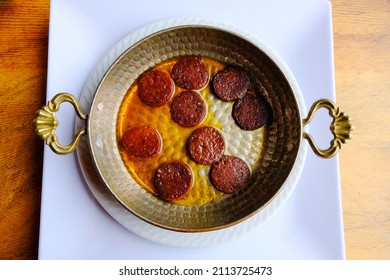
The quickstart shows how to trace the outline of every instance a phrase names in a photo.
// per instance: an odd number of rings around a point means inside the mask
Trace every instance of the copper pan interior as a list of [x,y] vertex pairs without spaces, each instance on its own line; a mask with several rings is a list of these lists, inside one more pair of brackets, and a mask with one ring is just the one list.
[[[103,78],[96,92],[89,115],[88,130],[91,152],[97,169],[104,183],[115,198],[129,211],[147,222],[166,229],[188,232],[199,232],[219,229],[234,225],[260,211],[276,196],[285,183],[294,165],[300,147],[302,126],[299,109],[294,93],[285,76],[278,66],[264,51],[241,36],[222,29],[205,26],[181,26],[154,33],[132,46],[115,61]],[[173,58],[187,55],[198,55],[212,58],[227,64],[237,65],[246,69],[257,93],[265,97],[272,107],[273,118],[267,125],[265,137],[261,141],[261,154],[257,155],[257,162],[253,163],[251,181],[246,187],[231,195],[225,195],[214,202],[199,206],[182,206],[167,202],[143,189],[132,177],[125,167],[119,153],[115,131],[117,116],[121,103],[129,88],[143,72],[160,63]],[[257,145],[251,137],[243,137],[236,148],[250,154],[250,146]],[[233,134],[229,139],[237,138]]]

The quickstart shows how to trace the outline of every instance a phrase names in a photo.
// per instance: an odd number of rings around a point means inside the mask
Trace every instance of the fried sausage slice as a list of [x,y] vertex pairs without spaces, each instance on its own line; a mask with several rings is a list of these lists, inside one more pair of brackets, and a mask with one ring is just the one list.
[[252,94],[247,94],[242,98],[234,102],[233,108],[232,115],[237,125],[241,128],[245,130],[254,130],[259,128],[265,125],[267,121],[268,115],[268,109],[267,104],[263,99],[256,95]]
[[204,118],[206,114],[206,106],[205,102],[201,96],[197,92],[193,91],[185,91],[176,96],[175,96],[172,102],[170,110],[172,119],[178,124],[185,127],[192,127],[197,125],[201,123]]
[[166,162],[160,165],[155,172],[154,179],[154,186],[157,192],[165,199],[169,201],[176,200],[182,197],[189,191],[193,184],[193,175],[190,166],[183,162],[179,161],[172,161],[170,162]]
[[234,156],[230,156],[224,155],[219,161],[213,164],[210,170],[210,179],[213,186],[218,190],[224,193],[230,194],[240,189],[245,186],[248,181],[250,177],[250,172],[249,168],[245,162],[239,158]]
[[207,67],[204,62],[202,57],[196,56],[188,56],[186,57],[180,58],[177,62],[173,67],[171,72],[171,76],[177,86],[189,90],[197,90],[202,88],[208,83],[209,77],[209,73]]
[[243,97],[251,87],[251,83],[249,78],[246,72],[242,68],[234,66],[228,66],[217,73],[214,77],[212,83],[212,87],[215,94],[221,99],[225,101],[233,101]]
[[159,132],[153,128],[149,126],[135,126],[126,131],[122,138],[122,144],[125,150],[131,158],[136,159],[143,159],[147,158],[152,157],[160,153],[162,148],[162,140],[161,136]]
[[212,127],[205,126],[197,129],[191,134],[187,140],[187,149],[191,158],[196,162],[200,164],[211,164],[219,160],[222,156],[224,152],[225,148],[225,142],[223,137],[221,133],[216,129]]
[[138,93],[139,97],[143,103],[149,106],[156,107],[162,106],[170,100],[173,95],[174,91],[174,84],[172,80],[168,74],[162,71],[158,70],[151,70],[144,73],[140,78],[138,82]]

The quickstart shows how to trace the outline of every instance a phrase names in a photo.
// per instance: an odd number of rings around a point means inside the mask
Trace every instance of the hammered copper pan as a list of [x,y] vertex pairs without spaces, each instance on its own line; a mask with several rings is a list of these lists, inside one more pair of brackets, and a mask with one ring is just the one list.
[[[90,111],[84,114],[74,98],[67,94],[58,94],[40,111],[35,121],[38,133],[54,151],[61,154],[72,152],[76,147],[81,136],[87,134],[93,161],[106,187],[121,204],[133,214],[156,226],[176,231],[193,232],[209,231],[224,228],[238,223],[260,211],[274,199],[284,186],[293,169],[304,138],[308,139],[315,153],[323,157],[331,157],[336,154],[341,144],[350,138],[351,125],[348,118],[329,100],[321,100],[313,105],[306,120],[301,118],[300,106],[297,100],[297,90],[287,78],[282,67],[269,56],[266,51],[246,38],[224,29],[208,26],[181,26],[165,29],[144,38],[125,51],[112,65],[103,78],[96,92]],[[222,130],[227,143],[227,153],[237,155],[245,159],[252,171],[251,180],[246,187],[231,195],[223,195],[220,199],[204,205],[192,206],[179,205],[165,201],[141,187],[125,168],[119,152],[116,136],[116,122],[121,103],[129,88],[143,72],[169,59],[188,55],[195,55],[212,58],[228,65],[238,65],[247,71],[257,93],[265,98],[272,108],[273,117],[264,130],[247,132],[236,128],[230,116],[232,104],[222,102],[210,95],[210,112],[222,126]],[[60,103],[65,101],[71,102],[77,110],[79,117],[86,120],[85,129],[79,132],[74,142],[67,146],[60,145],[54,131],[58,124],[55,115]],[[311,136],[303,131],[303,126],[310,122],[314,111],[321,107],[327,108],[334,120],[331,127],[334,138],[329,149],[321,150],[316,147]],[[168,140],[167,145],[176,145]],[[204,176],[209,176],[206,168]]]

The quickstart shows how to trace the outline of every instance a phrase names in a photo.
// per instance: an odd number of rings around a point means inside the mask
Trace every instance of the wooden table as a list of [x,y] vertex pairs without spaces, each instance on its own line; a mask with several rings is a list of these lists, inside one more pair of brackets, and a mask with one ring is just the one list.
[[[354,1],[334,0],[333,8],[336,86],[337,104],[352,117],[355,127],[353,138],[342,150],[340,156],[342,193],[346,249],[348,259],[390,259],[390,96],[390,2],[385,0],[360,0]],[[43,156],[43,142],[35,135],[32,121],[35,117],[35,111],[45,104],[49,16],[49,0],[0,0],[0,259],[36,259],[38,249],[40,202]]]

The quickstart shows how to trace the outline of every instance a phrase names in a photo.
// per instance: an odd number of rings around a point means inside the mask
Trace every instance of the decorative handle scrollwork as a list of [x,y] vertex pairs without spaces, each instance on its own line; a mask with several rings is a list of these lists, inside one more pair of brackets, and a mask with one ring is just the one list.
[[59,124],[59,122],[55,114],[60,108],[60,104],[64,102],[68,102],[72,104],[76,112],[77,116],[83,120],[87,120],[87,115],[83,111],[81,107],[75,98],[71,95],[67,93],[59,93],[53,97],[53,99],[49,101],[47,106],[43,106],[38,112],[37,110],[37,116],[34,120],[35,127],[35,131],[46,143],[55,153],[60,154],[68,154],[73,152],[76,148],[82,136],[82,135],[86,134],[86,129],[83,129],[76,134],[72,142],[68,145],[64,146],[59,143],[58,136],[54,133]]
[[316,145],[314,140],[312,136],[304,131],[303,136],[306,140],[307,139],[314,153],[320,157],[325,158],[330,158],[336,155],[340,149],[342,144],[346,143],[347,140],[351,139],[351,132],[353,128],[349,117],[342,112],[340,110],[332,100],[326,99],[320,99],[312,105],[309,111],[307,118],[303,119],[303,126],[308,125],[314,117],[316,111],[321,108],[326,108],[333,120],[330,126],[330,130],[333,134],[333,138],[330,143],[330,147],[326,149],[321,149]]

